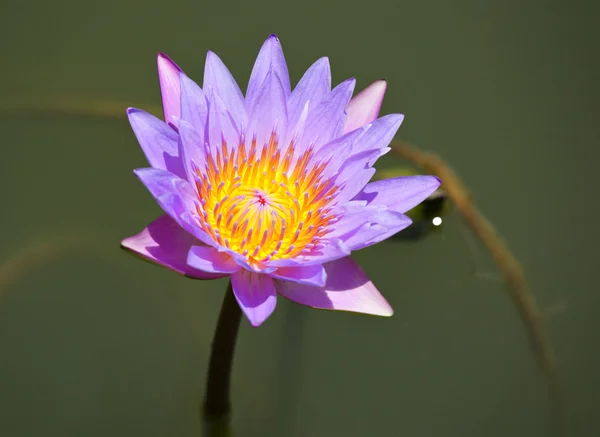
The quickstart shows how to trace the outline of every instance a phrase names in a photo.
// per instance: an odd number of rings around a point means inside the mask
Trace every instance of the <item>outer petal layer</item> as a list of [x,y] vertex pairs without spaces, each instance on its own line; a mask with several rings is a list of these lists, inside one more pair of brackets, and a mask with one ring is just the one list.
[[377,181],[368,184],[364,188],[354,199],[367,201],[368,205],[384,205],[391,210],[402,213],[406,212],[413,208],[429,197],[441,185],[441,180],[434,176],[405,176]]
[[393,313],[393,309],[379,292],[364,272],[349,256],[324,265],[327,275],[327,281],[324,287],[315,287],[279,280],[275,282],[278,293],[295,302],[315,308],[323,309],[349,311],[390,317]]
[[302,284],[320,287],[325,286],[327,275],[322,265],[314,265],[310,266],[286,267],[277,269],[277,270],[269,275],[275,278],[295,282]]
[[187,263],[191,266],[195,268],[206,272],[227,274],[238,271],[240,267],[228,254],[220,252],[216,249],[214,247],[201,245],[201,246],[195,245],[197,246],[192,246],[188,254]]
[[349,103],[346,109],[347,115],[343,133],[349,132],[365,125],[377,119],[387,86],[387,82],[383,80],[379,80],[370,85],[354,97]]
[[186,261],[190,247],[201,243],[183,229],[172,219],[167,215],[163,215],[154,221],[139,234],[126,238],[121,243],[122,247],[151,262],[158,264],[183,275],[199,279],[214,279],[226,276],[222,274],[209,273],[195,269],[188,265]]
[[164,114],[165,122],[172,123],[175,118],[180,118],[180,89],[179,74],[182,70],[166,55],[163,53],[159,53],[157,57],[157,63]]
[[267,275],[254,273],[243,269],[231,275],[231,281],[234,294],[242,310],[245,314],[252,326],[256,327],[262,324],[271,314],[274,310],[276,305],[276,293],[273,279]]
[[360,206],[361,201],[353,201],[337,209],[343,213],[342,217],[331,234],[331,236],[339,238],[352,250],[358,250],[382,241],[412,224],[410,218],[398,212],[387,209],[383,206],[378,205]]
[[356,140],[352,150],[352,154],[341,167],[336,182],[343,187],[337,197],[339,202],[347,201],[353,198],[364,188],[375,172],[372,166],[378,158],[389,151],[387,147],[396,133],[403,119],[403,115],[399,114],[389,114],[362,128],[364,132],[361,137]]
[[168,171],[180,177],[185,178],[185,173],[181,158],[178,151],[178,136],[175,130],[162,121],[147,112],[133,108],[128,108],[127,112],[130,123],[138,141],[151,167]]
[[193,188],[187,181],[180,178],[171,173],[164,170],[149,168],[136,169],[134,172],[154,197],[161,208],[183,228],[205,244],[210,245],[214,245],[214,240],[198,227],[194,225],[194,221],[191,214],[195,210],[196,194]]
[[353,250],[359,250],[382,241],[388,238],[406,228],[412,223],[411,219],[403,214],[388,210],[385,210],[378,213],[367,222],[361,225],[354,231],[342,237],[346,245]]

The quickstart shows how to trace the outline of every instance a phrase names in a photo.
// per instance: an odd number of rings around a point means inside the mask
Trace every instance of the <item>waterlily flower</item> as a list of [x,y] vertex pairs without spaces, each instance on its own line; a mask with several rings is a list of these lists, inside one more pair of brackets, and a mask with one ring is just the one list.
[[128,108],[129,121],[151,167],[134,170],[165,213],[147,226],[141,233],[123,240],[122,246],[135,254],[188,277],[203,279],[230,277],[235,298],[253,327],[262,324],[275,309],[277,294],[309,307],[391,316],[394,311],[360,267],[350,258],[350,253],[382,241],[410,225],[411,221],[404,213],[421,202],[437,189],[441,182],[434,176],[409,176],[369,182],[375,172],[373,165],[386,151],[404,116],[396,113],[377,118],[387,85],[385,81],[376,81],[352,99],[355,80],[350,78],[332,89],[328,58],[320,58],[310,67],[292,91],[281,44],[275,35],[270,35],[259,52],[244,96],[225,64],[212,51],[207,54],[202,89],[164,54],[158,54],[158,69],[164,112],[164,121],[138,109]]

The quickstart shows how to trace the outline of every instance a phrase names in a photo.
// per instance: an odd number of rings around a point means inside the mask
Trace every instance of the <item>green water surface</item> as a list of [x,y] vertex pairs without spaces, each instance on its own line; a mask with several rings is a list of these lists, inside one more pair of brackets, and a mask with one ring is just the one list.
[[[203,435],[198,413],[211,338],[227,281],[200,282],[186,279],[132,257],[119,248],[120,239],[142,230],[161,211],[131,170],[147,164],[126,120],[11,111],[16,106],[46,105],[60,101],[115,101],[123,106],[160,104],[154,57],[159,50],[167,53],[200,83],[205,53],[210,49],[219,54],[244,87],[259,46],[272,31],[280,35],[293,83],[318,56],[329,55],[335,84],[354,75],[358,89],[383,76],[390,83],[381,113],[401,112],[407,115],[398,136],[442,155],[464,178],[483,212],[495,223],[525,268],[531,287],[544,314],[566,387],[568,436],[600,436],[600,300],[595,272],[598,268],[596,202],[593,187],[599,155],[598,4],[541,0],[377,1],[229,2],[132,0],[25,2],[5,0],[0,12],[0,145],[0,263],[13,266],[0,295],[0,436],[190,437]],[[233,375],[234,437],[453,437],[548,436],[550,432],[548,395],[524,329],[486,250],[469,237],[458,215],[446,216],[443,231],[413,243],[386,242],[356,253],[356,258],[396,310],[392,319],[311,310],[280,299],[274,315],[257,330],[243,320]],[[400,160],[386,156],[382,166],[400,165]]]

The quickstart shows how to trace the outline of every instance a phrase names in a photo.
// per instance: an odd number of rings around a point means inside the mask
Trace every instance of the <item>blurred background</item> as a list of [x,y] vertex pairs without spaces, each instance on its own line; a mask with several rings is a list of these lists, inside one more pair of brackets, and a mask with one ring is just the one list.
[[[334,83],[356,76],[357,90],[382,77],[390,83],[381,113],[401,112],[407,115],[398,137],[440,154],[463,176],[481,210],[492,220],[522,263],[545,319],[566,387],[568,436],[600,436],[599,315],[596,202],[591,185],[599,156],[598,3],[545,0],[372,1],[232,2],[129,0],[27,2],[4,0],[0,17],[0,131],[2,135],[0,241],[0,435],[8,437],[43,436],[202,436],[199,414],[210,343],[227,281],[195,282],[136,259],[119,248],[120,239],[138,232],[161,211],[131,170],[147,164],[125,118],[85,117],[35,109],[70,104],[84,106],[106,101],[110,112],[136,106],[151,110],[161,104],[154,55],[163,50],[201,84],[206,50],[216,51],[244,88],[258,50],[270,32],[279,34],[294,84],[317,57],[329,55]],[[412,242],[389,241],[356,253],[356,258],[396,310],[392,319],[317,311],[280,299],[274,315],[257,330],[243,320],[233,374],[233,436],[347,436],[546,436],[550,434],[548,394],[522,324],[487,251],[473,239],[457,213],[447,215],[441,230]],[[380,167],[410,165],[387,155]]]

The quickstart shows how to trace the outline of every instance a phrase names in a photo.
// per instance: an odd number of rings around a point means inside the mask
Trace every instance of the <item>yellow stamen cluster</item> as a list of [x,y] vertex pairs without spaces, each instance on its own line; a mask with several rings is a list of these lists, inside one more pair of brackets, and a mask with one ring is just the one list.
[[323,177],[327,162],[314,163],[312,147],[300,156],[295,158],[295,145],[293,140],[283,153],[279,149],[276,135],[274,132],[260,151],[254,138],[247,150],[243,143],[237,148],[228,148],[225,142],[207,154],[204,169],[196,169],[197,178],[196,184],[200,200],[198,212],[202,229],[218,243],[246,257],[252,263],[295,257],[321,248],[320,240],[328,231],[328,226],[335,219],[330,210],[332,198],[338,188],[330,178]]

